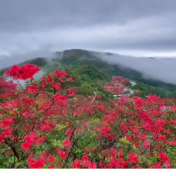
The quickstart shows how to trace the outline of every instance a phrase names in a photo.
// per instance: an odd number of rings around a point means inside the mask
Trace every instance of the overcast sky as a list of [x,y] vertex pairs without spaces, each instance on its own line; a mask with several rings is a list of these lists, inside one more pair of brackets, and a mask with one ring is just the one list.
[[30,52],[34,50],[42,50],[43,47],[45,50],[61,50],[74,48],[78,48],[99,51],[106,51],[118,53],[123,53],[127,54],[144,56],[145,55],[172,56],[176,56],[176,0],[0,0],[0,56],[17,54],[26,52]]

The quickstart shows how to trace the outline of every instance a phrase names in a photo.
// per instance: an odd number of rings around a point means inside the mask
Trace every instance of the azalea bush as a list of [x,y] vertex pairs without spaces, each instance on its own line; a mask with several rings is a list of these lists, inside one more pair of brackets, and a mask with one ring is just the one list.
[[4,77],[0,77],[0,99],[1,103],[4,99],[4,101],[10,97],[13,97],[11,96],[15,95],[16,89],[17,89],[17,85],[15,84],[11,81],[6,81],[8,80]]
[[72,81],[72,77],[68,76],[66,71],[61,71],[57,70],[52,74],[45,76],[38,82],[32,77],[41,69],[28,63],[20,68],[16,65],[12,67],[6,72],[6,76],[9,76],[15,80],[22,80],[26,81],[26,87],[20,87],[4,79],[0,83],[0,119],[0,167],[3,168],[174,168],[176,163],[175,149],[176,143],[176,123],[175,102],[165,108],[169,100],[162,99],[152,94],[146,99],[135,96],[122,98],[118,101],[114,100],[110,102],[101,101],[101,95],[92,96],[87,99],[79,100],[75,95],[76,87],[66,88],[65,84]]

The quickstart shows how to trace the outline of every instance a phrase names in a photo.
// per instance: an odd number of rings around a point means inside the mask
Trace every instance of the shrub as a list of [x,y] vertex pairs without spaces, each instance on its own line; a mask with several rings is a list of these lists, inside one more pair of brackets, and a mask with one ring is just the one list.
[[72,80],[72,78],[68,78],[66,71],[62,71],[56,70],[53,75],[48,75],[43,77],[40,82],[36,82],[33,77],[40,69],[30,64],[21,67],[13,66],[6,74],[17,80],[19,79],[28,80],[28,84],[25,89],[18,89],[14,96],[9,94],[5,102],[1,102],[0,107],[0,167],[3,168],[167,168],[174,167],[175,160],[172,156],[176,143],[176,133],[175,104],[164,110],[165,104],[161,98],[151,94],[147,99],[135,97],[130,98],[126,96],[125,98],[121,97],[119,101],[106,102],[101,101],[101,96],[91,97],[89,101],[76,101],[79,99],[74,98],[76,88],[68,89],[62,89],[64,83]]

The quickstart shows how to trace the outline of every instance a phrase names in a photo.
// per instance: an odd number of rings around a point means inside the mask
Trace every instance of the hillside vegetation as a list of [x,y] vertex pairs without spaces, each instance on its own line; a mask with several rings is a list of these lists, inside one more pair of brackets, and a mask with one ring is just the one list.
[[[111,64],[102,60],[102,59],[92,52],[84,50],[76,49],[71,50],[67,50],[62,53],[56,53],[56,57],[52,59],[38,58],[26,61],[18,65],[24,65],[22,64],[30,63],[35,65],[39,67],[47,74],[57,69],[62,67],[68,71],[71,71],[72,75],[79,78],[81,85],[86,85],[87,89],[89,89],[84,91],[85,96],[90,94],[90,90],[94,92],[96,88],[102,91],[102,87],[99,86],[110,80],[110,77],[114,75],[119,75],[129,79],[137,82],[137,85],[132,89],[138,89],[142,91],[140,96],[145,97],[152,93],[162,97],[176,98],[176,85],[162,82],[158,80],[152,79],[147,79],[143,77],[143,74],[134,70],[117,65]],[[9,68],[6,68],[0,71],[0,75],[2,75],[4,71]],[[81,87],[77,90],[81,93],[82,90]],[[111,54],[110,52],[106,54]]]
[[[41,70],[33,64],[27,64],[20,67],[14,66],[7,70],[6,75],[11,77],[15,80],[28,80],[27,84],[25,88],[20,88],[12,82],[7,81],[3,76],[0,80],[0,168],[100,168],[176,168],[176,155],[175,151],[176,141],[176,102],[171,99],[163,99],[154,95],[150,95],[146,98],[139,98],[138,96],[128,97],[129,96],[122,97],[118,100],[102,100],[102,96],[99,93],[93,94],[87,98],[79,98],[76,91],[81,87],[80,91],[85,91],[89,85],[89,89],[97,89],[101,79],[108,82],[109,76],[100,70],[91,66],[75,66],[66,70],[63,68],[56,70],[42,77],[41,80],[36,81],[33,76]],[[83,83],[88,84],[83,86]]]

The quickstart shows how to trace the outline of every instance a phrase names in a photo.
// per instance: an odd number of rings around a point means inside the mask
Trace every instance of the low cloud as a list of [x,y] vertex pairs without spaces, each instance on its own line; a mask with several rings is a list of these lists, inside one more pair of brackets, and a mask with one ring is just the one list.
[[118,54],[108,55],[104,53],[101,53],[97,56],[104,60],[112,64],[116,64],[120,65],[124,67],[130,68],[140,72],[144,74],[146,77],[151,78],[157,79],[165,82],[170,83],[176,84],[176,76],[175,78],[176,72],[175,66],[176,64],[176,59],[174,58],[158,58],[140,57],[135,57],[119,55]]
[[50,58],[55,58],[55,53],[50,50],[47,48],[43,48],[39,50],[35,50],[30,52],[25,52],[20,54],[16,54],[9,56],[1,56],[0,59],[0,69],[12,66],[15,64],[18,64],[25,61],[33,59],[38,57],[43,58],[52,59]]

